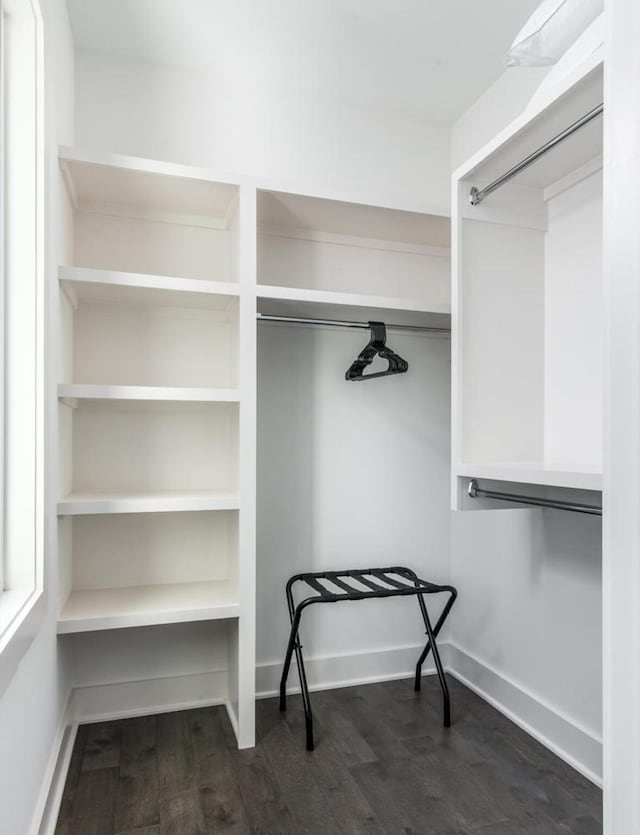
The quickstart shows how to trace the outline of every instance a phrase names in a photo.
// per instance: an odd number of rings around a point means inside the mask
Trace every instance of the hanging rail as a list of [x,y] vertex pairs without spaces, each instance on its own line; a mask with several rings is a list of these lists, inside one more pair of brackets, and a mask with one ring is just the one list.
[[487,498],[496,500],[541,507],[557,509],[593,515],[602,516],[602,508],[598,506],[594,505],[527,496],[499,492],[488,490],[480,489],[476,478],[469,481],[467,492],[471,498]]
[[599,104],[586,114],[547,142],[512,168],[482,189],[472,188],[469,197],[471,205],[478,205],[482,200],[532,164],[549,151],[598,116],[603,112],[603,104]]
[[[257,313],[257,317],[258,321],[270,321],[284,323],[325,326],[340,327],[369,330],[369,323],[327,319],[320,319],[300,317],[274,315]],[[446,335],[450,335],[450,329],[415,325],[397,324],[389,324],[385,327],[389,329],[419,332],[425,332]]]

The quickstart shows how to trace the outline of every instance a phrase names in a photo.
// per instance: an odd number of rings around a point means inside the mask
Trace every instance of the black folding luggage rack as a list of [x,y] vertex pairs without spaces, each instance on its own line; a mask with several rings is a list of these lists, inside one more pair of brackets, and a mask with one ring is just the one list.
[[[306,724],[306,748],[313,751],[314,743],[311,704],[299,637],[300,622],[303,610],[312,604],[407,596],[417,596],[428,640],[417,662],[414,687],[417,692],[421,687],[421,670],[428,653],[432,651],[443,696],[444,710],[444,727],[450,727],[450,699],[447,684],[436,641],[438,635],[457,597],[457,590],[449,585],[437,585],[421,579],[411,569],[404,567],[392,567],[296,574],[286,583],[286,594],[291,627],[280,685],[280,711],[286,711],[286,685],[293,653],[295,652],[300,680]],[[425,594],[448,593],[449,597],[434,628],[431,624],[424,599]],[[293,596],[293,586],[300,581],[315,593],[305,598],[295,606]],[[323,579],[342,591],[336,592],[321,583]],[[348,578],[357,582],[360,587],[349,583]]]

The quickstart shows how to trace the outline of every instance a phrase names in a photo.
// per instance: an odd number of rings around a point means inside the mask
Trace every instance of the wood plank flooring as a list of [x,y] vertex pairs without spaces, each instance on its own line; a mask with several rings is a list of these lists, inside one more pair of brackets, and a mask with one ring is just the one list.
[[257,703],[257,748],[239,752],[224,708],[209,708],[81,726],[76,740],[55,835],[207,835],[211,833],[277,835],[521,835],[601,835],[601,791],[463,686],[450,678],[454,727],[443,729],[437,680],[425,677],[422,694],[414,694],[410,680],[367,685],[312,694],[317,749],[309,754],[304,747],[304,720],[299,696],[290,698],[286,716],[279,713],[276,699]]

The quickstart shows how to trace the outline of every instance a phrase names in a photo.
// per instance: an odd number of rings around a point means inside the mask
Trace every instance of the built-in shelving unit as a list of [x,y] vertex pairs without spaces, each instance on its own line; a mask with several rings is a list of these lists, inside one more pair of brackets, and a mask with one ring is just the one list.
[[212,642],[222,641],[229,660],[225,691],[211,694],[212,701],[225,701],[242,746],[253,742],[253,611],[252,607],[254,558],[251,532],[255,501],[251,479],[240,480],[255,454],[250,436],[241,455],[240,435],[250,429],[255,375],[251,361],[240,366],[240,334],[249,319],[255,331],[255,296],[242,297],[250,269],[246,244],[255,234],[255,190],[242,190],[239,184],[215,179],[209,172],[148,160],[62,148],[59,161],[68,197],[66,263],[59,266],[60,300],[60,378],[58,388],[59,477],[59,635],[105,630],[126,629],[201,621],[228,620],[228,628],[212,632]]
[[453,507],[465,506],[464,493],[469,477],[580,490],[602,490],[603,325],[602,318],[602,118],[598,116],[474,206],[470,201],[471,188],[482,189],[603,102],[602,65],[594,57],[569,78],[553,100],[536,103],[454,175],[453,266]]
[[[216,658],[228,657],[227,669],[209,679],[226,685],[210,699],[225,702],[241,747],[254,744],[255,650],[256,376],[257,312],[306,317],[421,325],[447,330],[450,321],[449,218],[439,215],[262,189],[255,183],[215,176],[207,171],[148,160],[63,148],[59,162],[68,193],[66,262],[58,266],[60,375],[58,383],[59,484],[58,519],[59,561],[59,635],[66,636],[115,629],[126,643],[129,629],[202,621],[226,621],[210,630]],[[403,333],[408,348],[420,350],[419,334]]]
[[449,218],[440,216],[265,190],[258,192],[258,310],[265,314],[316,318],[369,320],[393,318],[395,323],[448,327],[450,319],[449,242]]

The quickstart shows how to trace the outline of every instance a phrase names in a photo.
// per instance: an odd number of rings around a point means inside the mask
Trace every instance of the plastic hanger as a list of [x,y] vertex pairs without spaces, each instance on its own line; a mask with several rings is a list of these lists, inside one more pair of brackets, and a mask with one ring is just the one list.
[[[371,333],[371,338],[368,344],[363,348],[358,357],[346,372],[345,377],[346,381],[362,381],[396,374],[405,373],[408,369],[408,363],[386,345],[386,329],[384,324],[380,322],[368,322]],[[387,370],[366,374],[362,373],[372,362],[377,355],[386,360],[389,364]]]

